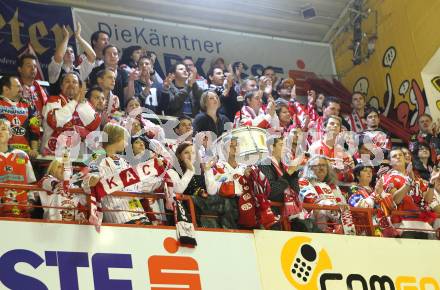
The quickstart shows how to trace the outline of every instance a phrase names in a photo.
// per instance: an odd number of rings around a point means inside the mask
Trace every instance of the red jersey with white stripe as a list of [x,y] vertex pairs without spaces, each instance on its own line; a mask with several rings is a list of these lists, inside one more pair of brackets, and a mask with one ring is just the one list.
[[29,153],[30,147],[30,141],[39,139],[40,128],[38,118],[34,108],[29,102],[22,98],[17,101],[13,101],[3,96],[0,96],[0,118],[8,120],[11,125],[11,137],[8,143],[12,148],[19,149]]
[[308,123],[311,121],[316,121],[319,117],[319,115],[312,104],[310,104],[304,105],[296,101],[290,101],[289,104],[289,111],[291,115],[294,119],[297,124],[300,124],[300,126],[303,131],[307,131],[308,127]]
[[21,80],[22,86],[23,88],[22,93],[22,97],[32,103],[35,108],[41,117],[43,108],[47,101],[48,97],[46,92],[43,88],[37,81],[33,81],[32,85],[30,86],[25,85]]
[[265,113],[263,109],[259,108],[258,115],[250,106],[243,106],[241,110],[237,112],[234,120],[234,128],[245,126],[260,127],[258,128],[266,129],[274,127],[276,128],[279,127],[279,120],[277,115],[275,114],[272,116]]
[[344,117],[344,118],[350,126],[350,131],[357,132],[355,133],[360,133],[366,130],[367,128],[366,122],[365,118],[361,116],[356,112],[355,111],[350,114],[345,116]]
[[[33,169],[28,156],[25,152],[21,150],[14,149],[5,153],[0,153],[0,183],[21,184],[27,184],[35,182],[36,180]],[[28,192],[25,190],[19,190],[12,188],[0,188],[0,197],[1,201],[0,206],[0,216],[24,217],[28,217],[28,209],[26,206],[28,203]]]

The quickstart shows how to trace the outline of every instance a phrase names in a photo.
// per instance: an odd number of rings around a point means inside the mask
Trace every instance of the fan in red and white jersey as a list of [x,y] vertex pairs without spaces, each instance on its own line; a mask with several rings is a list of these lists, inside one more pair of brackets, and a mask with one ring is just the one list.
[[48,101],[43,110],[43,127],[44,131],[42,149],[43,155],[54,155],[58,136],[65,131],[76,131],[83,139],[91,132],[96,130],[101,122],[101,118],[99,114],[88,101],[84,99],[84,93],[81,88],[82,84],[77,73],[73,72],[68,72],[61,81],[61,94],[57,96],[51,96]]
[[273,100],[269,100],[266,110],[263,110],[262,105],[262,96],[263,92],[261,90],[257,90],[246,93],[244,100],[244,104],[241,110],[235,114],[234,127],[249,126],[257,127],[265,129],[270,128],[279,128],[280,125],[278,117],[275,111],[275,104]]
[[[12,148],[8,146],[8,142],[11,136],[10,131],[10,125],[8,121],[4,119],[0,119],[0,183],[23,184],[29,184],[35,182],[36,180],[32,166],[28,156],[24,151]],[[25,217],[29,217],[29,212],[31,208],[27,207],[33,198],[26,190],[19,190],[12,188],[0,188],[0,216]]]

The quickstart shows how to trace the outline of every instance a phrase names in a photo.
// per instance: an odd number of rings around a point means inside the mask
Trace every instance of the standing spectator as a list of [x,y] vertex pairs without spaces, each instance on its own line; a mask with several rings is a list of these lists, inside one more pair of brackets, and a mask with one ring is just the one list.
[[142,54],[142,47],[137,45],[133,45],[135,46],[130,46],[124,49],[121,58],[119,62],[119,67],[127,71],[128,75],[133,70],[137,68],[138,68],[138,62]]
[[373,144],[377,147],[382,149],[385,157],[387,158],[392,144],[390,138],[387,133],[380,129],[380,120],[379,111],[373,107],[367,108],[365,113],[367,124],[367,129],[362,133],[360,133],[364,135],[364,142],[369,142]]
[[[99,30],[94,32],[91,36],[91,40],[90,41],[91,45],[94,50],[96,55],[95,66],[96,67],[97,67],[101,66],[104,62],[104,56],[103,49],[107,46],[109,45],[110,35],[105,31]],[[86,57],[85,55],[81,55],[82,59],[82,61],[84,61]]]
[[238,93],[237,99],[238,105],[241,108],[243,106],[244,98],[245,94],[249,91],[257,90],[258,89],[257,80],[255,77],[251,76],[250,75],[247,79],[243,80],[244,81],[240,84],[237,84],[235,89]]
[[185,57],[182,62],[186,67],[188,72],[193,72],[196,76],[196,78],[195,79],[198,86],[198,87],[204,91],[208,89],[208,85],[207,81],[203,76],[199,74],[195,65],[191,57]]
[[195,81],[195,76],[193,72],[188,72],[184,64],[182,63],[177,63],[172,66],[171,70],[164,82],[162,94],[160,102],[161,107],[165,108],[165,114],[167,115],[176,116],[185,115],[193,118],[200,110],[200,99],[202,92]]
[[271,96],[275,99],[279,98],[278,91],[277,93],[276,89],[278,85],[277,80],[278,82],[278,78],[274,69],[272,66],[268,66],[264,68],[261,75],[271,80],[272,87],[272,91],[271,92],[267,92],[267,96]]
[[48,67],[48,71],[50,87],[50,95],[58,95],[60,92],[60,81],[63,75],[71,71],[75,71],[79,74],[82,81],[85,81],[88,77],[94,66],[96,55],[92,48],[81,36],[81,26],[79,22],[77,22],[77,29],[74,34],[77,41],[84,51],[87,58],[77,67],[74,66],[75,60],[75,54],[72,46],[68,45],[68,43],[70,36],[67,28],[63,25],[63,38],[61,42],[57,47],[54,55]]
[[147,108],[151,110],[156,113],[159,113],[159,106],[158,97],[161,96],[162,88],[162,83],[158,82],[156,78],[151,75],[151,70],[152,66],[151,61],[148,57],[142,56],[138,62],[138,67],[140,72],[139,79],[135,80],[134,87],[135,85],[135,96],[139,98],[142,106]]
[[217,66],[214,66],[207,72],[208,78],[209,89],[215,91],[219,97],[221,104],[220,113],[224,114],[228,119],[232,120],[237,112],[240,108],[237,99],[237,94],[234,88],[234,76],[232,72],[232,68],[230,68],[225,81],[225,74],[221,67]]
[[[340,114],[340,105],[339,100],[333,97],[326,97],[326,98],[323,105],[323,115],[319,117],[314,121],[309,122],[309,130],[310,134],[309,134],[311,142],[312,141],[320,140],[324,132],[324,127],[323,125],[325,120],[331,115],[339,116]],[[343,120],[342,125],[344,126],[344,122]],[[349,126],[348,125],[344,127],[346,128]]]
[[359,92],[354,92],[352,96],[352,108],[353,110],[351,114],[344,116],[345,121],[349,124],[349,130],[354,132],[359,133],[363,132],[367,127],[365,117],[365,110],[366,102],[365,95]]
[[37,59],[34,55],[30,54],[23,54],[18,61],[18,70],[20,77],[20,81],[22,85],[22,97],[30,102],[34,106],[38,113],[41,118],[42,115],[42,110],[47,101],[47,94],[43,87],[35,80],[37,73]]
[[438,127],[440,124],[433,122],[432,117],[428,114],[423,114],[419,116],[418,122],[419,128],[419,132],[411,137],[409,144],[409,148],[412,152],[417,143],[424,143],[429,144],[431,152],[432,161],[437,163],[437,155],[440,155],[440,139],[438,135],[440,127]]
[[38,154],[38,149],[40,133],[40,128],[37,113],[32,104],[31,104],[21,96],[22,87],[17,77],[13,76],[3,76],[0,80],[0,117],[9,121],[11,125],[11,135],[9,141],[9,145],[13,148],[23,150],[32,158],[36,158]]
[[217,137],[221,136],[223,133],[225,125],[230,120],[224,115],[219,113],[220,101],[218,95],[213,91],[209,90],[204,92],[201,97],[200,103],[201,107],[201,111],[195,118],[193,122],[194,133],[202,132],[206,131],[210,131],[215,133]]
[[425,143],[417,143],[417,144],[414,149],[413,158],[413,164],[416,176],[420,177],[425,180],[429,180],[429,178],[433,170],[434,163],[432,161],[431,157],[431,153],[429,145]]
[[279,128],[279,120],[277,115],[275,111],[276,107],[274,102],[270,101],[267,107],[266,112],[263,111],[262,106],[262,96],[263,92],[260,90],[256,91],[251,91],[247,93],[246,92],[244,104],[241,110],[235,114],[234,127],[247,126],[253,126],[265,129],[270,128]]
[[[118,154],[123,152],[125,149],[129,135],[126,129],[118,125],[111,124],[107,124],[103,130],[107,135],[107,141],[102,143],[107,156],[99,163],[99,174],[101,178],[111,177],[125,169],[129,168],[129,163]],[[119,197],[107,193],[101,201],[103,208],[110,210],[123,210],[121,211],[105,211],[103,221],[108,223],[121,224],[152,224],[146,215],[139,199],[135,197]],[[123,188],[127,191],[136,191],[136,185]]]
[[43,126],[44,131],[43,138],[42,151],[43,155],[54,155],[58,136],[65,131],[76,131],[82,138],[86,137],[88,133],[97,129],[101,122],[100,114],[95,111],[90,103],[84,100],[84,93],[82,89],[82,83],[77,73],[71,71],[64,76],[61,81],[61,93],[57,96],[51,96],[43,110],[43,115],[44,119]]
[[119,97],[113,94],[113,90],[115,86],[115,74],[112,70],[108,69],[104,69],[97,73],[97,85],[101,88],[104,95],[105,101],[105,109],[103,113],[102,120],[104,124],[108,122],[112,117],[112,115],[120,109]]
[[[298,196],[299,189],[298,184],[298,174],[296,166],[288,166],[282,163],[282,156],[284,152],[284,141],[283,137],[272,137],[267,140],[269,151],[269,157],[266,159],[261,161],[258,166],[263,174],[268,179],[270,186],[270,192],[268,195],[269,200],[277,202],[283,202],[285,206],[285,211],[286,217],[291,217],[291,215],[297,215],[301,213],[302,209]],[[275,214],[279,214],[280,213],[278,208],[272,208]]]
[[338,142],[343,135],[340,135],[341,131],[341,118],[338,116],[330,115],[324,123],[324,134],[321,140],[316,141],[311,145],[308,152],[312,155],[326,156],[330,161],[330,163],[338,173],[338,177],[339,181],[351,182],[353,179],[352,171],[354,164],[352,157],[348,154],[343,146]]
[[138,73],[135,69],[128,75],[126,71],[118,67],[119,53],[117,47],[112,45],[108,45],[103,49],[104,63],[99,66],[94,68],[90,74],[89,78],[91,87],[97,83],[97,73],[102,70],[107,69],[112,70],[115,74],[115,86],[112,92],[119,97],[119,100],[121,108],[125,108],[126,100],[134,95],[134,80],[138,78]]
[[[408,211],[430,211],[429,205],[434,201],[434,192],[433,188],[435,183],[440,177],[440,171],[433,171],[430,177],[429,184],[414,175],[411,165],[407,167],[405,163],[405,159],[402,150],[398,148],[393,148],[389,153],[392,169],[386,173],[381,177],[384,189],[384,194],[389,195],[397,206],[397,210]],[[413,229],[424,229],[431,230],[432,228],[429,224],[429,218],[423,215],[415,214],[411,216],[393,216],[392,221],[401,229],[408,229],[403,232],[402,237],[411,238],[427,238],[427,234]]]

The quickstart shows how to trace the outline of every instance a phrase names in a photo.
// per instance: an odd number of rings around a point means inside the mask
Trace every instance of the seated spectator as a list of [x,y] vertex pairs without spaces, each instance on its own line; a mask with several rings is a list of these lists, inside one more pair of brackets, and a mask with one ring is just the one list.
[[[381,177],[381,182],[383,182],[384,194],[389,195],[393,200],[398,210],[407,211],[430,211],[429,205],[434,201],[434,184],[440,177],[440,171],[434,171],[430,177],[429,184],[414,175],[411,166],[406,167],[404,156],[401,148],[393,148],[389,153],[392,170],[389,171]],[[403,230],[402,237],[411,238],[427,238],[427,234],[422,230],[429,230],[433,229],[430,225],[431,219],[427,216],[416,213],[412,216],[393,216],[392,220],[395,226]],[[420,229],[415,231],[412,229]]]
[[195,118],[193,122],[194,133],[206,131],[210,131],[216,134],[217,137],[221,136],[225,129],[225,124],[230,121],[228,119],[225,115],[219,113],[220,103],[219,97],[217,95],[214,91],[209,90],[204,92],[201,97],[200,104],[201,111]]
[[[24,151],[10,148],[8,145],[9,140],[11,136],[11,129],[9,121],[0,118],[0,183],[13,184],[30,184],[35,182],[36,180],[32,166],[28,156]],[[28,191],[11,188],[0,188],[0,216],[15,217],[29,217],[32,208],[27,205],[35,203],[36,197]]]
[[165,109],[165,114],[167,115],[176,116],[185,115],[193,118],[200,110],[200,99],[202,92],[195,81],[195,76],[192,72],[188,73],[187,69],[183,63],[177,63],[171,67],[170,73],[164,81],[162,94],[159,106]]
[[253,126],[265,129],[271,128],[279,128],[279,120],[276,114],[275,109],[275,103],[272,101],[270,101],[267,107],[266,112],[262,109],[262,91],[260,90],[258,91],[254,91],[248,92],[245,96],[245,101],[242,109],[238,112],[236,114],[234,122],[234,127],[249,126]]
[[224,114],[228,119],[232,120],[237,112],[240,108],[238,104],[236,91],[234,89],[234,76],[231,71],[232,69],[225,75],[227,75],[226,80],[224,71],[219,66],[214,66],[207,72],[208,78],[209,89],[216,92],[220,100],[221,104],[220,113]]
[[438,135],[440,128],[438,127],[440,124],[433,122],[432,117],[428,114],[421,114],[418,119],[419,131],[416,135],[412,135],[409,143],[409,148],[411,152],[417,143],[424,143],[429,145],[431,152],[432,161],[437,163],[437,155],[440,155],[440,139]]
[[198,74],[197,69],[191,57],[185,57],[182,61],[182,62],[185,66],[186,67],[188,72],[193,72],[193,73],[196,77],[195,79],[198,86],[198,87],[204,91],[208,89],[208,83],[207,81],[202,75]]
[[141,56],[138,62],[138,67],[140,72],[139,79],[135,80],[134,87],[135,85],[135,95],[140,101],[142,106],[156,113],[160,113],[160,111],[158,99],[161,95],[162,91],[162,83],[157,81],[151,74],[152,66],[151,60],[145,56]]
[[80,75],[81,81],[85,81],[88,77],[94,67],[96,56],[94,51],[90,45],[81,37],[81,26],[78,21],[76,27],[77,29],[74,34],[76,40],[84,51],[87,58],[79,66],[75,67],[75,56],[73,47],[67,44],[70,38],[69,32],[65,26],[63,26],[63,38],[56,48],[55,54],[48,66],[48,72],[50,87],[50,95],[58,95],[60,92],[60,82],[63,75],[68,72],[75,71]]
[[40,180],[39,185],[46,191],[42,191],[39,193],[44,212],[43,217],[44,219],[61,221],[73,221],[86,222],[87,208],[87,201],[85,195],[77,194],[73,194],[64,188],[64,167],[63,162],[54,159],[49,165],[47,169],[47,174]]
[[8,120],[11,125],[11,135],[9,141],[9,145],[11,148],[23,150],[32,158],[36,158],[38,154],[40,132],[40,128],[38,114],[35,110],[34,106],[22,97],[21,94],[22,87],[17,77],[13,76],[3,76],[0,80],[0,118]]
[[48,101],[43,110],[43,115],[44,119],[43,124],[43,134],[42,155],[54,155],[57,144],[57,139],[60,134],[65,131],[76,131],[83,139],[87,136],[89,132],[94,131],[98,128],[101,122],[100,114],[96,112],[90,103],[84,99],[84,92],[82,89],[82,83],[79,76],[76,72],[71,71],[64,76],[61,81],[61,93],[57,96],[51,96]]
[[[299,181],[300,190],[299,195],[300,199],[303,203],[307,203],[321,205],[335,205],[346,204],[346,201],[339,188],[336,184],[336,175],[326,157],[318,155],[313,157],[309,160]],[[313,216],[317,223],[319,228],[324,231],[333,231],[335,228],[331,226],[327,226],[327,223],[333,223],[339,220],[339,213],[335,213],[331,211],[315,210],[313,212]]]
[[354,168],[353,172],[355,177],[355,184],[349,187],[347,191],[347,200],[348,204],[352,207],[369,208],[373,208],[375,203],[374,194],[374,190],[371,186],[373,177],[373,167],[360,163]]
[[181,170],[171,169],[167,171],[173,183],[175,193],[178,193],[191,196],[198,212],[202,215],[216,215],[220,217],[214,218],[200,216],[198,219],[198,223],[203,227],[214,228],[236,228],[236,213],[234,214],[229,211],[233,209],[229,206],[225,207],[226,200],[218,195],[210,195],[206,190],[205,175],[197,174],[194,166],[195,156],[193,145],[188,142],[184,142],[177,147],[176,156]]
[[[100,178],[110,177],[129,167],[129,165],[126,160],[118,155],[124,151],[127,144],[127,139],[129,135],[126,129],[118,125],[111,124],[107,124],[104,128],[103,132],[107,134],[107,141],[103,141],[103,147],[106,153],[106,157],[98,164]],[[135,197],[123,197],[115,196],[107,193],[101,201],[102,207],[111,211],[105,211],[103,221],[108,223],[121,224],[152,224],[146,215],[139,199]],[[136,189],[135,185],[123,188],[126,191],[135,191]],[[122,210],[120,211],[112,211],[113,210]]]
[[133,45],[135,46],[130,46],[124,49],[123,50],[121,58],[118,63],[119,67],[127,71],[128,75],[133,70],[138,68],[138,62],[142,54],[142,47],[137,45]]
[[47,101],[47,94],[43,87],[38,83],[36,79],[37,73],[37,59],[35,55],[29,54],[24,54],[19,57],[18,63],[18,70],[20,77],[20,82],[23,88],[21,92],[23,98],[33,105],[37,111],[41,120],[42,112],[43,108]]
[[113,94],[118,96],[121,108],[125,108],[126,100],[134,95],[134,80],[138,78],[138,71],[132,71],[129,75],[125,70],[118,67],[119,53],[117,47],[112,45],[108,45],[103,49],[104,63],[97,67],[93,69],[89,76],[89,85],[92,86],[97,83],[97,76],[98,72],[105,69],[109,69],[115,73],[115,85],[113,91],[112,89]]
[[366,101],[365,97],[366,96],[359,92],[354,92],[352,95],[352,103],[351,105],[353,110],[351,114],[344,116],[345,121],[349,124],[348,130],[353,132],[360,133],[367,129],[367,126],[365,116]]
[[429,180],[431,174],[433,170],[434,164],[432,161],[431,155],[431,151],[429,145],[426,143],[417,143],[413,149],[413,164],[414,170],[415,175],[425,180]]

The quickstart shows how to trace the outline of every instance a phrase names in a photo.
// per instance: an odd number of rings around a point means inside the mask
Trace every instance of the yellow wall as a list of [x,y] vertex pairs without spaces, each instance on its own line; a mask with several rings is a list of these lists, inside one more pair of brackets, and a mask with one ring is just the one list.
[[[344,33],[337,37],[333,43],[333,48],[337,70],[342,82],[349,90],[353,90],[356,85],[362,90],[366,90],[365,80],[357,81],[364,76],[368,81],[368,97],[373,104],[376,100],[379,104],[380,108],[385,109],[388,104],[389,110],[385,112],[388,117],[397,120],[406,128],[415,129],[416,117],[425,112],[426,100],[420,73],[423,68],[440,46],[440,0],[371,0],[366,2],[366,6],[377,12],[378,17],[377,40],[374,54],[365,62],[357,66],[352,65],[352,51],[347,47],[351,44],[352,36],[352,31]],[[389,47],[394,47],[396,54],[391,67],[385,67],[383,63],[384,55]],[[375,17],[372,13],[363,23],[363,32],[370,33],[374,32]],[[364,50],[366,50],[366,41],[364,40]],[[389,81],[387,86],[387,74],[389,74]],[[387,93],[392,90],[392,94]]]

